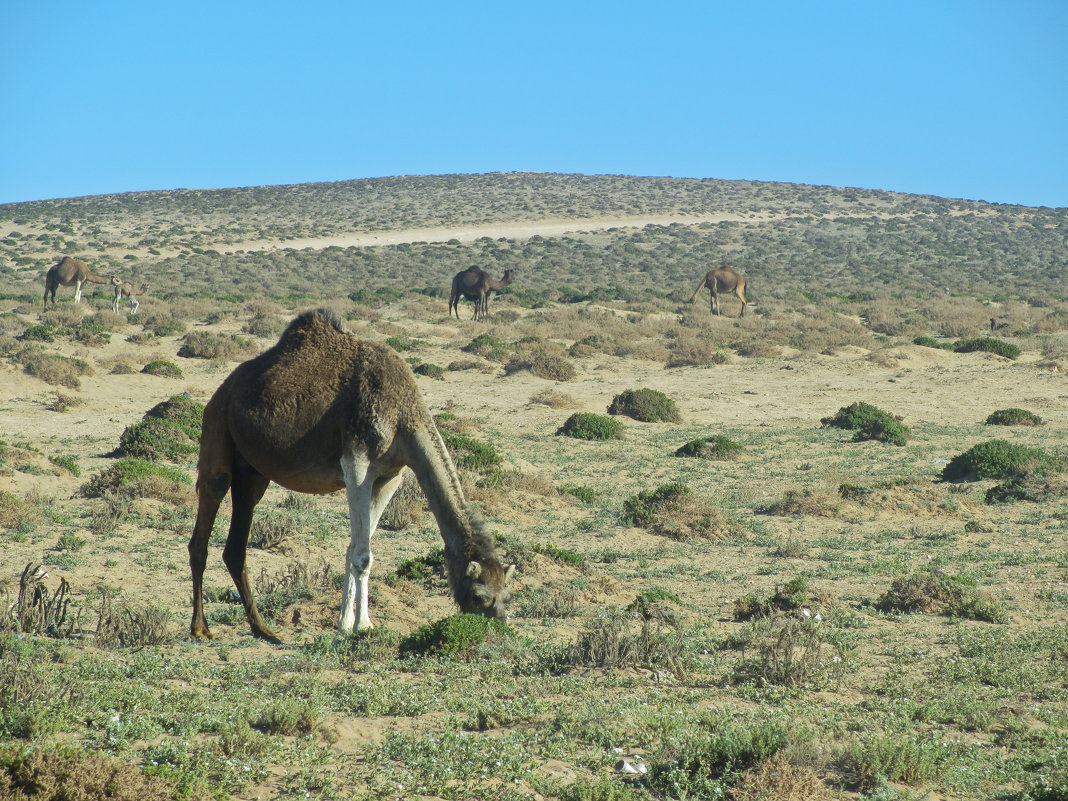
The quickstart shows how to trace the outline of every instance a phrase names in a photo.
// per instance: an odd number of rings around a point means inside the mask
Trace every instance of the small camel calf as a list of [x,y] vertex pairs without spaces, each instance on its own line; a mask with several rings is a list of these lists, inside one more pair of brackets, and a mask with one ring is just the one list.
[[745,292],[747,283],[745,278],[728,265],[725,265],[721,268],[709,271],[695,291],[689,302],[694,303],[702,289],[706,287],[711,291],[711,310],[713,314],[720,315],[719,304],[719,292],[735,293],[741,301],[742,307],[739,317],[744,316],[747,304]]
[[130,314],[136,314],[139,308],[139,302],[136,295],[145,295],[149,289],[148,283],[144,283],[136,291],[130,282],[115,283],[115,291],[113,307],[114,313],[118,314],[121,302],[123,298],[128,298],[131,309]]

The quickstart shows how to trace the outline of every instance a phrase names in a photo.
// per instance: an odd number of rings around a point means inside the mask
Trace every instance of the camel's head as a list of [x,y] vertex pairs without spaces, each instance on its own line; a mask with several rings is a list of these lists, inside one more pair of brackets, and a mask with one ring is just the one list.
[[501,283],[505,284],[509,284],[513,281],[514,277],[514,269],[508,269],[504,271],[502,278]]
[[465,588],[457,593],[457,599],[463,612],[504,620],[507,616],[505,606],[510,599],[510,593],[507,586],[515,571],[515,565],[511,565],[505,570],[494,557],[481,562],[476,560],[469,561],[466,571]]
[[112,276],[110,281],[113,286],[119,286],[124,283],[122,278],[118,276]]

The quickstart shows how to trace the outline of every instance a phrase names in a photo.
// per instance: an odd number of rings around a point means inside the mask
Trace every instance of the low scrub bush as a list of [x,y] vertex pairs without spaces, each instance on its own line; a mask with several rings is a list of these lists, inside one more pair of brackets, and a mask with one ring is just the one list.
[[756,652],[754,657],[743,661],[736,670],[736,681],[740,683],[751,681],[765,685],[823,690],[835,685],[840,681],[845,665],[845,654],[841,646],[833,642],[832,630],[826,622],[809,616],[789,614],[756,621],[748,638],[747,650]]
[[832,427],[855,431],[854,441],[876,440],[899,446],[904,446],[911,433],[908,427],[903,425],[896,417],[872,405],[862,402],[857,402],[841,409],[834,415],[821,419],[821,426]]
[[544,341],[522,344],[505,365],[505,373],[509,375],[526,370],[537,377],[557,381],[571,381],[578,375],[566,351],[556,343]]
[[740,458],[745,449],[738,443],[723,435],[712,435],[714,436],[700,438],[689,441],[674,452],[675,457],[691,457],[712,460],[732,460]]
[[413,372],[418,375],[422,375],[433,379],[444,380],[445,373],[445,369],[438,365],[430,363],[420,363],[414,368]]
[[514,636],[510,627],[503,621],[474,614],[457,614],[422,626],[400,642],[400,654],[405,655],[433,655],[451,657],[462,657],[470,654],[479,646],[492,637]]
[[759,511],[765,514],[780,516],[833,516],[837,511],[837,507],[831,499],[823,493],[815,492],[808,487],[801,490],[787,490],[782,499],[763,507]]
[[608,416],[591,413],[578,412],[569,417],[561,427],[556,431],[556,435],[567,436],[587,440],[597,440],[622,439],[625,426],[618,420]]
[[188,461],[190,456],[198,452],[204,406],[188,397],[180,395],[161,402],[146,412],[141,421],[126,428],[120,438],[119,450],[122,455],[133,458],[151,460],[166,459],[177,462]]
[[184,503],[190,499],[192,480],[180,470],[140,459],[123,458],[92,478],[82,486],[80,492],[84,497],[93,498],[105,497],[109,494],[118,494],[124,497],[153,497],[175,503]]
[[679,676],[683,673],[688,654],[684,638],[681,632],[615,607],[610,607],[600,613],[579,635],[576,641],[561,654],[559,660],[564,666],[610,668],[664,666]]
[[1042,418],[1027,410],[1020,408],[1008,408],[995,411],[988,416],[984,422],[988,425],[1019,426],[1038,426],[1044,423]]
[[152,375],[176,378],[183,376],[182,370],[172,362],[164,360],[155,360],[145,365],[141,372]]
[[94,371],[88,363],[81,359],[61,356],[57,354],[46,353],[38,348],[31,347],[20,351],[15,357],[16,361],[23,365],[25,372],[51,385],[62,386],[72,389],[80,389],[80,377],[94,375]]
[[680,422],[681,416],[675,402],[665,394],[657,390],[643,388],[636,390],[627,390],[615,396],[608,408],[608,413],[614,415],[625,415],[643,422]]
[[1014,361],[1021,353],[1018,346],[993,337],[980,337],[976,338],[959,340],[953,346],[954,351],[960,353],[976,352],[978,351],[992,353]]
[[502,458],[491,444],[481,442],[468,435],[446,429],[439,429],[443,440],[457,466],[482,474],[500,470]]
[[750,593],[734,602],[734,616],[736,620],[746,620],[771,616],[774,612],[785,612],[800,609],[810,604],[807,577],[798,576],[782,585],[777,585],[773,594],[769,596],[762,596],[757,593]]
[[489,334],[480,334],[469,343],[461,348],[462,351],[470,353],[492,361],[503,362],[507,356],[510,348],[498,338]]
[[996,623],[1008,623],[1008,611],[988,593],[978,590],[975,581],[961,576],[952,576],[934,570],[895,579],[886,593],[875,602],[875,607],[881,611],[888,612],[949,614],[964,618]]
[[177,353],[181,357],[229,361],[249,358],[259,352],[259,346],[250,340],[234,335],[224,335],[201,331],[194,331],[185,335],[182,344]]
[[1028,476],[1041,476],[1053,471],[1064,470],[1064,465],[1061,460],[1039,449],[1015,444],[998,438],[974,446],[965,452],[953,457],[943,469],[942,478],[947,481],[1017,478]]
[[675,482],[663,485],[653,490],[645,490],[625,500],[621,519],[624,524],[645,528],[651,532],[681,541],[703,538],[708,539],[725,537],[729,532],[729,526],[721,510],[694,493],[684,484]]
[[952,343],[944,342],[940,342],[932,337],[928,336],[918,336],[913,341],[915,345],[951,351],[955,348]]
[[947,763],[951,756],[946,745],[930,735],[902,734],[885,734],[859,741],[848,748],[842,759],[843,768],[852,783],[860,790],[869,791],[876,789],[880,783],[891,781],[913,786],[919,786],[932,782],[945,772]]

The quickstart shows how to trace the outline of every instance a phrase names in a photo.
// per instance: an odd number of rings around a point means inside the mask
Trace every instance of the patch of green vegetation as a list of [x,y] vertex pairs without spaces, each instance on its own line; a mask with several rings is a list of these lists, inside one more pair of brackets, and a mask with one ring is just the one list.
[[152,375],[177,378],[182,376],[182,371],[175,363],[165,360],[155,360],[145,365],[141,372]]
[[883,612],[926,613],[930,612],[955,615],[963,618],[995,623],[1008,623],[1008,611],[989,594],[978,590],[974,580],[963,576],[955,576],[932,570],[895,579],[886,593],[875,602],[875,607]]
[[607,410],[610,415],[622,414],[643,422],[680,422],[681,416],[675,402],[665,394],[657,390],[646,388],[635,390],[627,390],[615,396]]
[[810,605],[808,579],[801,574],[781,585],[777,585],[772,596],[762,596],[757,593],[750,593],[734,602],[734,616],[736,620],[747,620],[769,616],[777,611],[791,611]]
[[40,324],[31,326],[22,332],[16,339],[23,341],[54,342],[57,332],[57,327],[50,324]]
[[559,487],[559,491],[575,497],[583,503],[591,506],[596,500],[598,494],[597,491],[590,487],[581,485],[566,484]]
[[622,439],[625,427],[618,419],[605,415],[583,412],[578,412],[570,416],[561,427],[556,431],[556,435],[560,435],[587,440],[603,441],[611,439]]
[[843,407],[834,415],[821,419],[821,426],[832,427],[855,431],[854,442],[876,440],[899,446],[904,446],[911,433],[908,427],[903,425],[896,417],[870,404],[862,402],[856,402],[847,407]]
[[123,458],[103,471],[81,487],[80,493],[85,497],[92,498],[104,497],[113,492],[132,489],[139,483],[147,479],[158,478],[177,484],[190,485],[192,482],[188,475],[180,470],[140,459],[130,458]]
[[953,347],[954,351],[959,353],[978,352],[989,352],[1013,360],[1020,355],[1020,347],[993,337],[979,337],[970,339],[958,340]]
[[713,460],[731,460],[740,457],[744,452],[744,448],[739,444],[725,435],[714,435],[712,436],[699,438],[689,441],[674,452],[675,457],[692,457]]
[[77,457],[72,454],[67,456],[52,456],[48,457],[50,462],[59,467],[67,471],[76,477],[80,477],[81,471],[77,463]]
[[913,341],[915,345],[951,351],[955,348],[952,343],[944,342],[940,342],[929,336],[918,336]]
[[414,368],[413,372],[433,379],[444,380],[445,373],[445,369],[438,365],[424,362],[419,364]]
[[449,657],[462,657],[493,636],[515,636],[510,627],[503,621],[479,615],[465,613],[450,616],[429,624],[423,625],[410,635],[401,640],[399,648],[402,655],[433,655]]
[[1013,407],[999,410],[997,410],[989,415],[985,421],[986,425],[1021,426],[1039,426],[1044,424],[1042,418],[1027,410]]
[[457,466],[485,475],[499,470],[503,459],[491,444],[481,442],[468,435],[446,429],[440,431],[443,440]]
[[474,338],[471,342],[461,348],[462,351],[470,353],[492,361],[503,362],[507,356],[510,349],[503,341],[492,335],[484,333]]
[[536,543],[530,547],[532,552],[545,555],[555,561],[569,566],[581,568],[586,562],[586,557],[576,551],[560,548],[549,543]]
[[653,490],[644,490],[628,498],[624,502],[621,520],[624,524],[639,527],[644,527],[650,524],[653,520],[660,507],[675,499],[690,493],[690,489],[684,483],[672,482],[661,486]]
[[965,452],[953,457],[943,469],[942,478],[947,481],[976,480],[992,478],[1014,478],[1031,475],[1043,475],[1051,471],[1064,470],[1064,464],[1060,459],[1042,450],[1012,443],[999,439],[994,439],[974,446]]
[[424,583],[443,578],[446,573],[445,555],[443,548],[436,548],[428,555],[406,559],[398,565],[395,575],[399,578]]

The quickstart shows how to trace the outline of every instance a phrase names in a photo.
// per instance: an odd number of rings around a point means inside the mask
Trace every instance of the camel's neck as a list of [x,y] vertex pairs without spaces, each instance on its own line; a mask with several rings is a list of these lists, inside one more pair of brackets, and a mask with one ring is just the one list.
[[105,284],[112,283],[111,278],[95,274],[96,273],[88,272],[84,278],[83,281],[91,283]]
[[428,419],[413,433],[408,444],[407,461],[427,499],[430,508],[436,519],[444,541],[447,562],[451,580],[463,576],[469,560],[487,558],[493,554],[492,542],[472,520],[463,493],[458,473],[432,421]]

